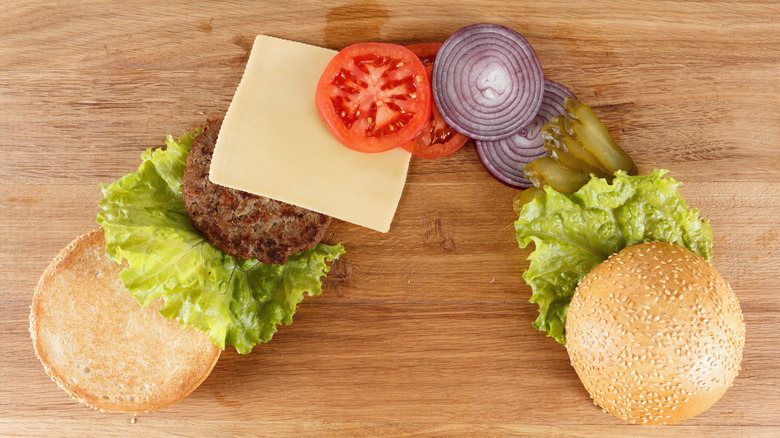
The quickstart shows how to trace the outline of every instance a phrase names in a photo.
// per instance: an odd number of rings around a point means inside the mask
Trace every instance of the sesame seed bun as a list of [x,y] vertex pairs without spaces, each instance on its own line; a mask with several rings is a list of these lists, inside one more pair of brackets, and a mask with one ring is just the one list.
[[106,257],[103,229],[98,229],[77,238],[61,251],[45,271],[35,290],[30,315],[30,330],[36,354],[50,377],[73,398],[88,406],[105,411],[134,413],[149,412],[163,408],[187,396],[205,380],[218,360],[221,350],[208,341],[207,335],[160,315],[161,298],[142,308],[118,278],[123,266]]
[[715,403],[731,385],[739,372],[745,336],[745,328],[738,300],[729,285],[707,261],[687,249],[665,242],[649,242],[628,247],[614,255],[587,274],[578,287],[569,306],[566,327],[566,346],[573,366],[591,397],[603,410],[629,422],[639,424],[672,424],[699,414]]

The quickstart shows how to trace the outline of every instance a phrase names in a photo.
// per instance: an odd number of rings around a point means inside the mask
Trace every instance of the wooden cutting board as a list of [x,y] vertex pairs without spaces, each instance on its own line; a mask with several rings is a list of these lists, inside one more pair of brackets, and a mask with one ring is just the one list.
[[[333,3],[306,0],[191,4],[183,1],[52,1],[35,5],[28,1],[6,0],[0,14],[0,115],[0,334],[5,350],[0,357],[0,435],[7,436],[511,436],[780,436],[780,310],[777,271],[780,254],[780,159],[780,4],[772,1],[736,2],[542,2],[482,0],[361,1]],[[405,190],[390,233],[382,234],[335,220],[325,240],[343,243],[348,251],[328,278],[322,296],[304,299],[292,325],[281,329],[272,341],[244,357],[228,349],[207,381],[187,399],[161,412],[136,416],[95,412],[74,402],[48,378],[33,353],[26,322],[34,286],[49,261],[73,238],[96,227],[100,185],[136,169],[143,149],[161,146],[165,135],[192,131],[210,117],[223,115],[241,76],[254,36],[261,33],[337,49],[355,42],[374,40],[403,44],[443,40],[458,28],[476,22],[492,22],[516,29],[534,45],[548,78],[563,83],[593,108],[644,172],[663,167],[684,184],[680,191],[712,224],[715,234],[715,265],[731,283],[741,302],[747,326],[743,368],[732,389],[708,412],[675,426],[650,428],[627,425],[594,407],[571,367],[565,349],[530,326],[537,312],[521,277],[529,251],[519,249],[514,238],[511,200],[515,191],[493,180],[482,168],[471,144],[447,159],[413,159]]]

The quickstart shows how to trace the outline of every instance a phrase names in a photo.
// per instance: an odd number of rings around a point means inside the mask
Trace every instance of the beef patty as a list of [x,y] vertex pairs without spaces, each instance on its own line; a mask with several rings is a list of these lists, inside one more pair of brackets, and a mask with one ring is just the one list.
[[266,264],[280,264],[286,261],[287,256],[313,247],[323,236],[330,222],[330,217],[296,206],[212,183],[209,179],[209,168],[222,119],[208,121],[201,134],[194,139],[183,177],[183,200],[192,224],[216,247],[227,254],[244,259],[255,258]]

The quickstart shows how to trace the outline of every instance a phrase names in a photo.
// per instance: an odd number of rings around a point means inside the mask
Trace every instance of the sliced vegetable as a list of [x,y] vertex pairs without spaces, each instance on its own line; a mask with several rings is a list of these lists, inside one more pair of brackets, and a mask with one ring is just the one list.
[[482,23],[465,27],[455,32],[443,43],[434,66],[432,81],[435,103],[444,120],[455,130],[468,137],[478,140],[498,140],[509,137],[531,122],[541,106],[544,92],[544,77],[540,62],[528,41],[515,31],[496,24]]
[[566,115],[561,115],[552,118],[547,125],[543,127],[541,133],[545,140],[546,148],[549,155],[554,157],[556,153],[566,154],[590,167],[598,168],[603,172],[611,175],[612,173],[607,170],[591,152],[586,149],[584,145],[567,130],[566,126]]
[[666,171],[657,170],[646,176],[630,176],[618,170],[611,184],[600,178],[591,178],[587,184],[574,193],[564,194],[547,187],[522,208],[515,225],[517,241],[522,249],[533,241],[536,247],[529,257],[530,264],[523,277],[532,290],[530,301],[539,304],[539,315],[533,325],[561,343],[565,343],[564,330],[568,305],[579,281],[593,268],[613,254],[630,245],[655,240],[667,241],[684,247],[711,262],[713,241],[712,230],[708,222],[699,218],[698,211],[689,209],[677,190],[679,183],[671,178],[662,178]]
[[[545,146],[549,155],[558,158],[562,157],[561,162],[567,166],[580,169],[589,168],[596,168],[607,175],[611,175],[618,170],[623,170],[630,174],[637,174],[637,169],[631,157],[617,145],[606,127],[595,114],[590,107],[571,97],[564,99],[564,115],[554,117],[542,128],[541,133],[545,140]],[[580,160],[579,164],[570,163],[573,159]]]
[[421,43],[406,45],[405,47],[414,53],[420,60],[424,67],[431,67],[433,66],[437,55],[443,43],[433,42],[429,43]]
[[577,139],[611,174],[618,170],[623,170],[630,174],[637,174],[637,169],[632,159],[616,143],[606,127],[595,114],[590,107],[575,99],[570,98],[565,100],[564,104],[567,116],[565,127],[572,137]]
[[520,215],[523,206],[528,203],[532,201],[536,196],[545,193],[543,189],[532,186],[527,189],[517,192],[513,198],[513,209],[516,214]]
[[[451,154],[460,149],[468,141],[467,137],[455,131],[444,121],[435,105],[432,101],[431,116],[428,123],[413,141],[405,143],[402,147],[417,156],[424,158],[440,158]],[[405,46],[416,54],[426,69],[427,76],[430,82],[436,56],[442,43],[421,43]]]
[[232,344],[240,354],[249,353],[254,345],[270,340],[280,324],[290,324],[298,304],[306,294],[316,295],[321,293],[321,278],[330,270],[326,262],[337,258],[345,251],[341,245],[332,246],[318,243],[313,249],[290,255],[284,265],[267,265],[253,259],[243,260],[226,255],[211,245],[191,224],[182,200],[182,177],[194,135],[188,135],[175,141],[170,135],[166,140],[167,148],[144,151],[138,171],[126,175],[115,182],[104,186],[97,222],[105,229],[107,255],[116,261],[127,260],[130,267],[121,272],[120,277],[125,286],[143,306],[160,295],[166,300],[161,314],[209,334],[210,340],[221,348]]
[[318,83],[315,100],[319,112],[326,124],[336,137],[346,146],[362,152],[383,152],[400,146],[416,137],[430,119],[432,100],[430,83],[424,67],[416,55],[408,49],[398,45],[381,43],[360,43],[349,46],[338,53],[327,66]]
[[537,187],[542,187],[547,185],[560,192],[566,193],[570,193],[578,189],[588,182],[590,178],[589,174],[563,165],[558,161],[550,157],[545,156],[537,159],[526,165],[524,171],[527,178]]
[[617,145],[604,124],[600,121],[591,108],[568,95],[564,100],[564,114],[553,117],[541,128],[541,135],[544,139],[544,146],[547,156],[528,164],[525,169],[528,177],[538,188],[548,183],[558,191],[570,193],[576,190],[589,179],[584,176],[593,175],[611,180],[616,171],[621,170],[629,174],[637,174],[637,169],[631,157]]
[[507,185],[517,188],[526,188],[532,184],[522,171],[527,163],[545,155],[545,149],[544,140],[540,134],[541,129],[550,119],[563,113],[564,107],[563,103],[566,96],[574,96],[571,92],[563,86],[550,80],[545,80],[545,91],[540,109],[530,123],[508,138],[494,141],[477,140],[475,144],[478,155],[484,167],[497,179]]
[[593,166],[575,156],[566,150],[557,148],[548,144],[553,143],[548,140],[545,140],[545,148],[547,153],[550,157],[556,159],[561,164],[572,169],[578,170],[589,174],[593,174],[599,177],[607,178],[611,178],[611,175],[607,174],[606,171],[598,167]]

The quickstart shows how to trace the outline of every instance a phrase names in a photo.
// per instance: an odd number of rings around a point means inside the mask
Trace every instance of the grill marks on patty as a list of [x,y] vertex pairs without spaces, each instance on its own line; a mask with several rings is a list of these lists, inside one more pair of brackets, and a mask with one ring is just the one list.
[[222,119],[212,121],[208,121],[201,134],[194,139],[183,177],[183,195],[185,207],[195,228],[203,234],[211,244],[227,254],[244,259],[255,258],[266,264],[283,264],[289,255],[311,248],[321,240],[330,222],[331,217],[296,206],[212,183],[209,179],[209,168]]

